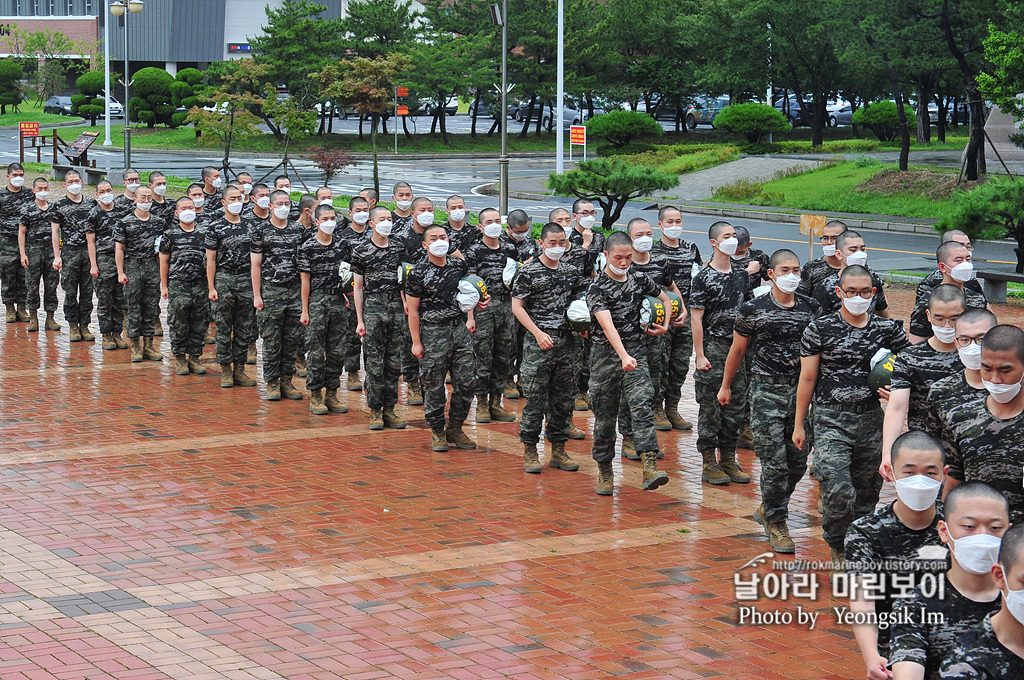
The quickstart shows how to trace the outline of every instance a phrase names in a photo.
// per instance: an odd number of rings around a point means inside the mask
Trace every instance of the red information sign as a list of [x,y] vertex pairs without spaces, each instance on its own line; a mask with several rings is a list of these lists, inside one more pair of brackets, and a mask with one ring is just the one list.
[[39,136],[39,122],[20,122],[20,131],[23,136]]
[[586,126],[570,126],[570,144],[579,145],[586,145]]
[[406,87],[398,87],[397,90],[397,96],[400,97],[404,97],[408,96],[409,92],[408,88]]
[[401,105],[397,107],[397,115],[404,116],[409,114],[409,110],[408,106]]

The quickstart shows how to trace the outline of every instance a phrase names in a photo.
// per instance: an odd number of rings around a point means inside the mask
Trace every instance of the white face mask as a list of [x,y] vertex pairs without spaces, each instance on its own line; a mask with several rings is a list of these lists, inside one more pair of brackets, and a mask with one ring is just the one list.
[[995,401],[1002,404],[1008,403],[1016,397],[1020,391],[1021,387],[1021,383],[1003,384],[998,384],[983,380],[984,386]]
[[396,206],[399,210],[406,211],[411,207],[413,201],[407,200],[401,201],[396,201]]
[[836,250],[836,246],[833,244],[829,245],[823,245],[822,248],[824,256],[829,257],[834,257]]
[[730,237],[718,243],[718,249],[723,253],[730,256],[734,255],[736,253],[738,246],[738,240],[734,237]]
[[235,202],[227,204],[226,208],[229,213],[233,215],[237,215],[240,214],[243,208],[243,202]]
[[464,220],[466,216],[466,210],[461,208],[449,210],[449,217],[451,221],[456,222],[460,222]]
[[[1007,607],[1011,614],[1020,624],[1024,625],[1024,589],[1020,590],[1008,589],[1004,596],[1006,600]],[[1009,570],[1003,565],[1003,572],[1006,578],[1008,578]]]
[[42,201],[46,201],[49,196],[49,191],[45,190],[35,192],[35,196],[38,200]]
[[610,263],[607,266],[612,273],[620,276],[625,274],[629,271],[629,266],[620,269]]
[[529,233],[528,231],[519,233],[509,230],[509,234],[512,239],[518,242],[520,242],[526,239]]
[[206,197],[199,197],[193,199],[194,206],[198,209],[203,208],[206,202]]
[[669,239],[675,240],[680,238],[683,232],[682,226],[672,226],[670,227],[664,227],[662,230],[664,236]]
[[941,343],[949,344],[954,342],[956,335],[955,328],[941,327],[933,325],[931,327],[934,335]]
[[850,254],[846,259],[848,265],[856,265],[865,266],[868,258],[866,251],[857,251]]
[[645,252],[649,252],[653,246],[653,237],[649,236],[641,236],[633,240],[633,248],[638,252],[644,253]]
[[251,194],[253,187],[254,186],[250,183],[244,183],[243,186],[243,191],[245,195],[247,195]]
[[365,211],[359,211],[353,213],[351,218],[353,222],[357,224],[364,225],[368,222],[369,218],[369,212]]
[[273,214],[276,218],[281,219],[285,219],[289,216],[290,212],[290,206],[286,204],[287,205],[278,206],[273,209]]
[[82,191],[83,185],[80,183],[75,183],[67,185],[66,189],[68,194],[73,195],[79,195]]
[[437,240],[430,244],[428,248],[429,253],[437,257],[442,257],[448,254],[449,248],[449,242],[445,240]]
[[320,231],[323,231],[325,234],[330,235],[334,232],[336,225],[336,220],[327,220],[320,222],[319,227]]
[[152,188],[155,194],[159,196],[165,196],[167,189],[167,185],[157,185]]
[[210,185],[211,183],[211,187],[215,189],[219,189],[222,185],[222,181],[218,176],[218,178],[211,180]]
[[149,212],[152,206],[152,201],[148,202],[140,202],[136,204],[138,210],[145,213]]
[[594,225],[596,221],[596,216],[583,216],[578,219],[579,226],[583,229],[591,229]]
[[25,176],[10,176],[9,181],[10,185],[16,188],[22,187],[25,183]]
[[434,212],[425,212],[417,215],[416,218],[417,223],[422,227],[427,227],[434,223]]
[[111,193],[104,193],[98,195],[98,201],[104,205],[111,205],[114,201],[114,195]]
[[194,222],[196,218],[196,212],[193,210],[189,210],[187,209],[180,212],[178,216],[181,222],[186,224],[190,224]]
[[389,220],[383,220],[374,226],[374,229],[380,236],[387,237],[392,233],[393,223]]
[[981,357],[982,349],[980,345],[973,343],[963,348],[958,348],[958,354],[962,364],[968,369],[973,370],[980,370],[981,366]]
[[270,196],[262,196],[257,198],[255,202],[258,207],[265,210],[269,207],[270,201]]
[[129,191],[127,192],[133,193],[139,189],[141,185],[139,182],[132,182],[125,185],[125,188]]
[[971,280],[975,277],[974,272],[973,263],[965,261],[954,266],[950,271],[950,276],[956,281],[963,283]]
[[953,554],[959,565],[967,572],[978,575],[990,573],[992,566],[996,564],[1001,543],[1001,538],[988,534],[978,534],[963,537],[955,540],[950,536],[950,543]]
[[775,282],[779,289],[783,292],[788,294],[796,291],[801,281],[799,274],[789,273],[780,277],[776,277]]
[[941,481],[924,475],[914,475],[895,480],[895,487],[899,500],[910,509],[917,512],[922,512],[934,506],[938,492],[942,484]]
[[501,223],[494,223],[483,226],[483,234],[489,238],[496,238],[500,237],[503,229]]
[[553,248],[545,248],[544,251],[545,256],[554,261],[559,261],[563,256],[565,251],[565,247],[555,247]]
[[843,298],[842,301],[843,305],[849,313],[855,316],[859,316],[866,313],[869,310],[872,300],[857,296],[850,298]]
[[325,198],[318,203],[321,205],[333,205],[333,199],[329,198]]

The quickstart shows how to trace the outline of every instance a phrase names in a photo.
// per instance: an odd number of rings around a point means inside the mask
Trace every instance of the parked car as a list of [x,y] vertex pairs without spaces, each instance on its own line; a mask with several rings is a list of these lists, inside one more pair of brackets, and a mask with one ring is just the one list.
[[123,106],[117,99],[113,97],[109,97],[109,106],[110,114],[112,118],[120,118],[124,117],[124,111]]
[[52,96],[44,103],[44,113],[48,113],[60,115],[72,115],[72,109],[71,96]]
[[[795,95],[789,95],[787,100],[782,100],[776,101],[775,106],[779,111],[787,115],[792,126],[795,127],[811,125],[811,111],[802,109],[800,105],[799,101]],[[812,102],[808,101],[806,103],[809,107]]]
[[[341,119],[347,119],[349,115],[350,111],[343,107],[336,107],[333,113]],[[332,105],[329,100],[322,103],[318,102],[315,106],[318,115],[321,115],[325,106],[329,111]]]
[[828,115],[828,127],[847,126],[852,125],[852,105],[844,101],[831,102],[827,107]]
[[[589,117],[587,108],[580,109],[576,108],[576,104],[566,99],[563,110],[563,126],[565,130],[574,125],[582,125]],[[536,121],[539,114],[543,128],[549,131],[553,128],[557,115],[553,100],[540,105],[535,105],[531,120]],[[525,122],[529,108],[529,101],[521,102],[512,113],[513,119],[518,122]],[[595,116],[605,113],[605,109],[595,103],[593,114]]]
[[[434,115],[436,105],[436,101],[433,99],[425,98],[420,100],[420,104],[423,114],[430,116]],[[447,99],[447,101],[444,108],[447,115],[454,116],[457,112],[459,102],[457,96],[453,95]]]
[[[675,121],[677,116],[678,108],[676,103],[662,100],[655,106],[653,117],[657,120]],[[682,110],[682,115],[684,121],[690,108],[683,105]]]
[[714,126],[714,120],[724,107],[729,106],[730,100],[728,94],[715,97],[708,97],[706,96],[698,97],[694,105],[691,105],[687,111],[685,120],[688,129],[694,129],[699,124],[706,124]]

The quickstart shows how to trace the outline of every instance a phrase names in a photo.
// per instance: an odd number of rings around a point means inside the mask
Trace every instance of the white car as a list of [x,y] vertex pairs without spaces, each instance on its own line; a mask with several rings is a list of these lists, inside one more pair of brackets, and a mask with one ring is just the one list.
[[124,117],[124,112],[123,105],[116,99],[110,96],[109,100],[109,104],[110,114],[112,118],[120,118]]

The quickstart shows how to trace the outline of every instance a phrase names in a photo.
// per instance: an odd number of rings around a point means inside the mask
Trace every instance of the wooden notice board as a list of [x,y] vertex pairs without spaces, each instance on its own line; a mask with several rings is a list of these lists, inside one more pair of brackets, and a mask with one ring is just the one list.
[[63,155],[69,159],[74,160],[78,159],[84,155],[92,144],[95,142],[99,135],[97,132],[84,132],[75,140],[62,151]]

